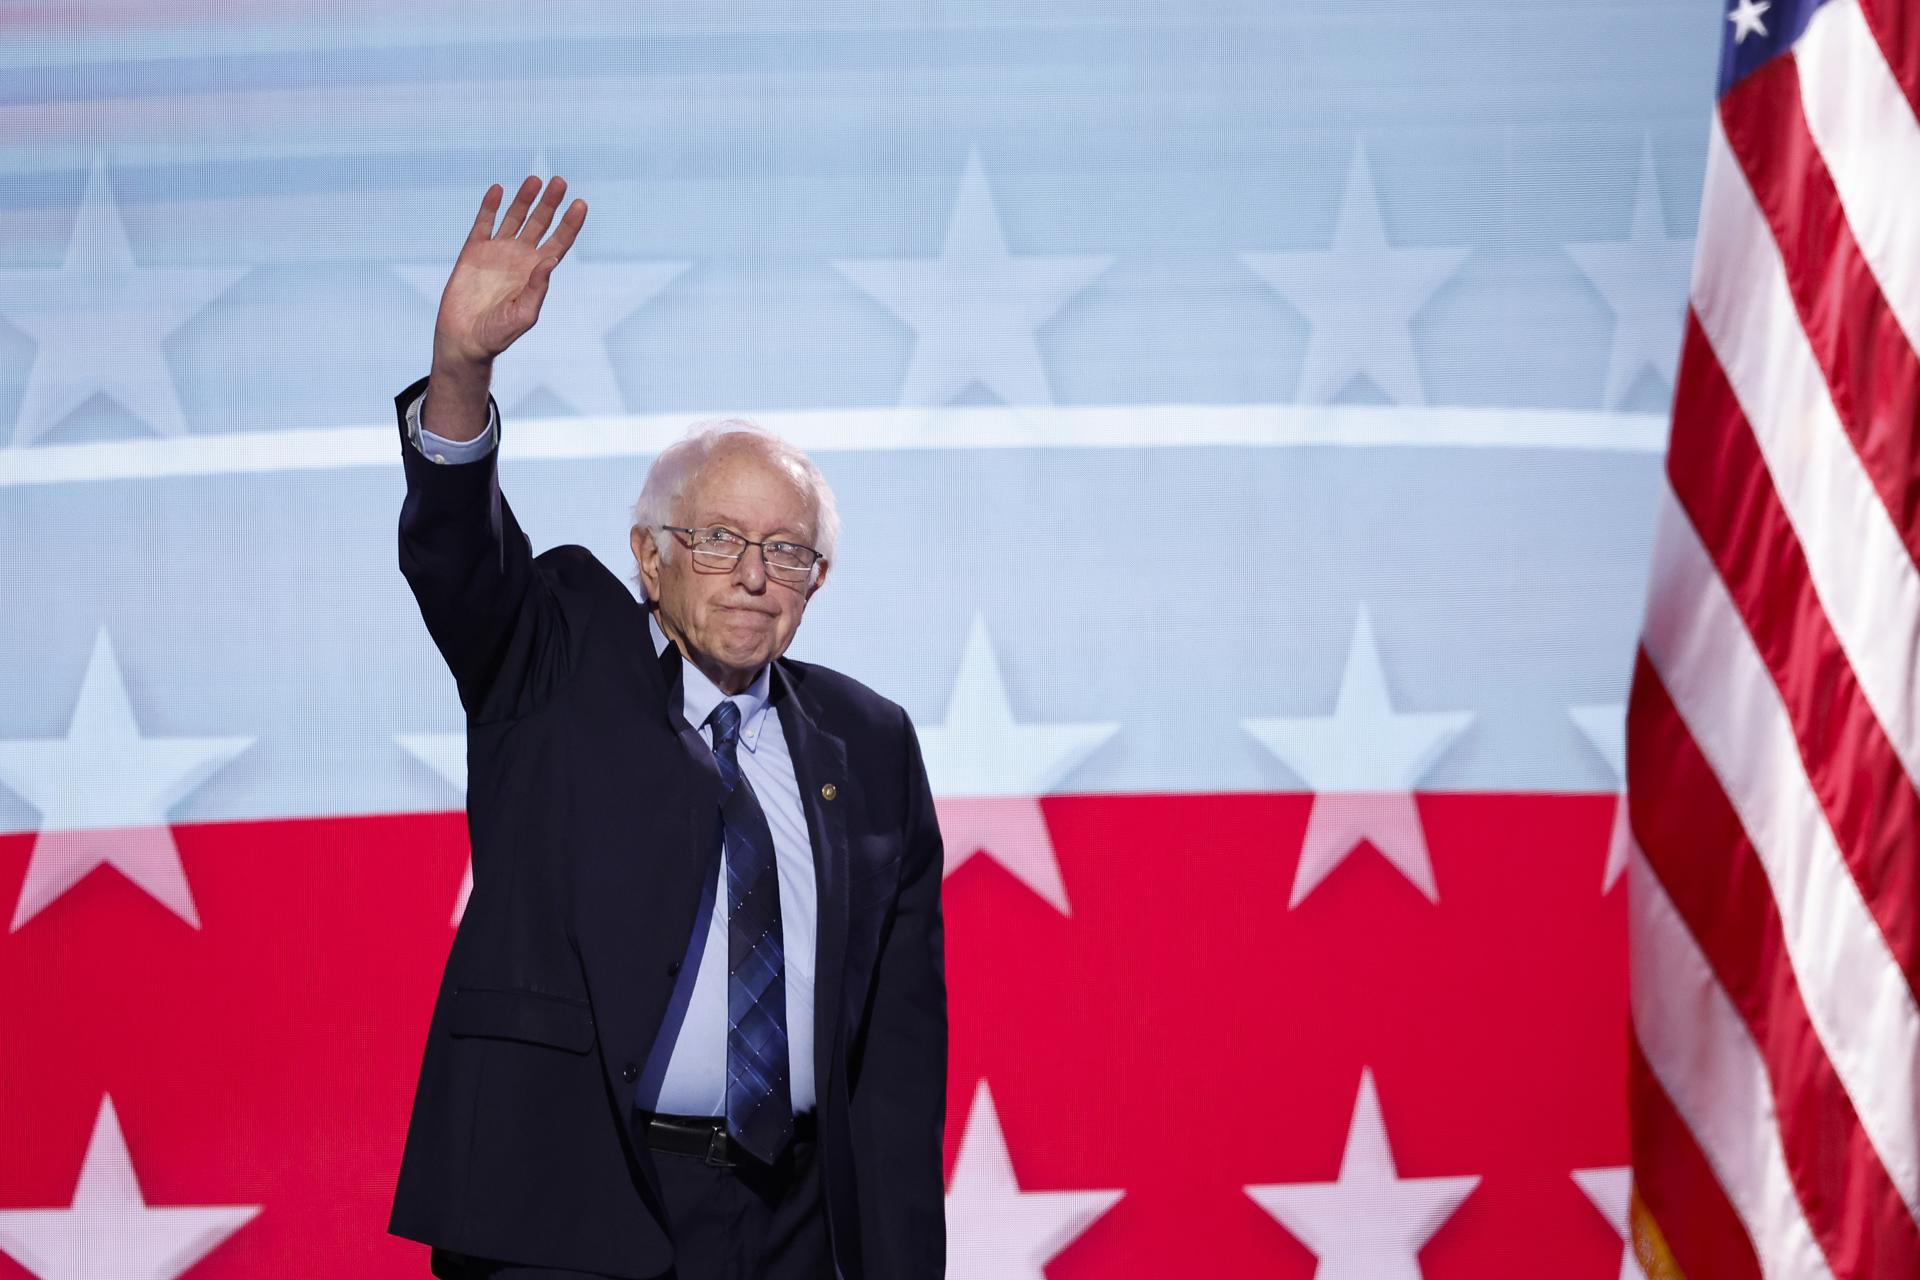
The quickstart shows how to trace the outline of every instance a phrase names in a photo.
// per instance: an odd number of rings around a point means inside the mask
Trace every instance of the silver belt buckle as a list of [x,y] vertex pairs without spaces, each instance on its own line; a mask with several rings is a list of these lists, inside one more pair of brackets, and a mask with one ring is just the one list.
[[705,1163],[717,1168],[732,1168],[734,1163],[728,1156],[728,1136],[723,1126],[715,1128],[711,1133],[708,1150],[704,1158]]

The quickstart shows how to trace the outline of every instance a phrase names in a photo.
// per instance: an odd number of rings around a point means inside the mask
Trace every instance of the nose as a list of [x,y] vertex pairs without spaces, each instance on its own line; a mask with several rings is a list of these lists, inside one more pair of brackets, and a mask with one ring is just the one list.
[[759,594],[765,590],[767,583],[763,547],[757,544],[750,544],[736,562],[733,577],[735,581],[752,594]]

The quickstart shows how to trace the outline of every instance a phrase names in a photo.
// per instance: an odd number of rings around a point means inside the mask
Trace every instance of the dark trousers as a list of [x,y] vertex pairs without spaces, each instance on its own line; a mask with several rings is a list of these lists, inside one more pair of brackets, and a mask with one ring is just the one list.
[[[711,1165],[700,1158],[656,1150],[654,1157],[669,1231],[676,1253],[675,1265],[659,1280],[835,1280],[828,1240],[821,1175],[816,1143],[796,1141],[771,1169],[751,1162],[726,1168]],[[498,1264],[434,1251],[433,1274],[452,1280],[592,1280],[588,1273]]]

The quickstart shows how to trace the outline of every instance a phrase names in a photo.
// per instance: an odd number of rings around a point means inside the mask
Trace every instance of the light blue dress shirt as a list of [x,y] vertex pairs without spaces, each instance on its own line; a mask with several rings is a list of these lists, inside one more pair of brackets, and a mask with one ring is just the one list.
[[[791,1102],[796,1115],[813,1109],[814,976],[816,960],[817,888],[810,836],[789,748],[777,711],[769,702],[770,670],[764,667],[748,689],[730,698],[742,712],[738,759],[744,779],[752,785],[774,839],[784,945]],[[724,873],[706,883],[698,917],[706,919],[706,929],[695,928],[658,1040],[636,1085],[635,1099],[638,1109],[674,1114],[719,1116],[725,1114],[728,951],[726,903],[718,892]],[[711,730],[704,721],[725,695],[691,663],[682,663],[683,713],[711,748]],[[655,619],[649,619],[657,653],[670,642]]]
[[[791,1101],[795,1115],[815,1109],[816,1098],[813,1061],[817,919],[817,887],[810,835],[787,740],[776,708],[770,703],[770,669],[763,668],[748,689],[731,697],[742,713],[738,759],[744,779],[753,786],[774,840],[783,929]],[[724,882],[722,863],[716,863],[717,874],[705,884],[694,930],[658,1037],[634,1089],[636,1109],[667,1114],[714,1116],[725,1115],[728,948],[726,904],[717,887]],[[472,441],[454,442],[431,434],[420,424],[424,393],[407,408],[408,433],[422,453],[437,463],[455,465],[485,458],[497,444],[500,426],[490,407],[488,428]],[[683,713],[711,751],[711,730],[704,722],[725,694],[692,663],[682,663]],[[648,619],[656,655],[670,642],[656,619]]]
[[493,401],[489,398],[489,421],[481,434],[469,441],[450,441],[425,430],[422,420],[423,407],[426,396],[425,391],[410,403],[406,416],[408,435],[422,453],[435,463],[452,465],[475,461],[493,451],[498,439],[498,421]]

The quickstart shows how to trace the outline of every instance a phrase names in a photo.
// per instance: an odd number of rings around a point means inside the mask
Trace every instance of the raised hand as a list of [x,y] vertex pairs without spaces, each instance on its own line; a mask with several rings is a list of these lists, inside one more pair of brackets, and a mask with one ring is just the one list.
[[538,177],[528,176],[495,226],[504,189],[496,183],[487,190],[442,296],[435,327],[433,365],[424,424],[430,432],[448,439],[467,440],[485,429],[487,392],[492,361],[537,322],[553,271],[575,241],[588,213],[585,201],[576,199],[554,226],[554,217],[566,192],[565,180],[556,176],[547,183],[543,195]]
[[488,189],[443,293],[436,324],[435,353],[478,363],[492,360],[536,323],[553,271],[575,241],[587,215],[587,203],[576,199],[548,236],[547,232],[566,192],[566,180],[556,177],[547,182],[543,196],[538,177],[526,177],[496,228],[495,219],[504,192],[497,183]]

